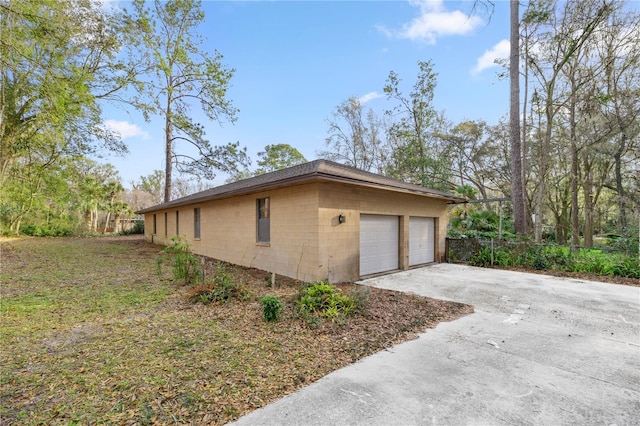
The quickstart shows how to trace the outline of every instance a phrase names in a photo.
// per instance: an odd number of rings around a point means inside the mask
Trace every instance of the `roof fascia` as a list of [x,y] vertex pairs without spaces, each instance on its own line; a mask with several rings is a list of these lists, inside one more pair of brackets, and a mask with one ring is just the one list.
[[294,185],[298,185],[318,181],[335,182],[380,190],[384,190],[421,196],[431,198],[441,199],[447,201],[451,204],[458,204],[468,202],[465,199],[435,192],[413,190],[396,186],[377,183],[346,177],[337,176],[333,174],[316,171],[304,175],[287,178],[274,182],[270,182],[236,190],[232,190],[212,195],[204,195],[197,197],[190,198],[188,197],[182,201],[177,200],[173,202],[166,203],[140,210],[136,213],[142,214],[157,211],[215,200],[230,198],[236,196],[245,195]]

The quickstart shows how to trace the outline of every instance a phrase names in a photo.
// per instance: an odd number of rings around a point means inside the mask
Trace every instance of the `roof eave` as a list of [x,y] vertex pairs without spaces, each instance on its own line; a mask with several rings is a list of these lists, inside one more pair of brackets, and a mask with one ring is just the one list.
[[136,214],[143,214],[156,211],[214,200],[229,198],[235,196],[245,195],[253,193],[316,181],[325,181],[336,182],[375,189],[392,191],[417,195],[444,200],[451,204],[456,204],[467,203],[466,199],[431,190],[413,190],[408,188],[371,182],[333,175],[317,171],[305,175],[282,179],[278,181],[253,186],[236,190],[232,190],[213,195],[203,195],[199,197],[188,196],[180,199],[136,211]]
[[226,191],[218,194],[213,195],[189,196],[166,203],[161,204],[143,209],[136,212],[138,214],[142,214],[154,211],[162,210],[174,207],[200,203],[208,201],[229,198],[234,196],[245,195],[286,186],[304,183],[313,180],[313,175],[305,175],[303,176],[298,176],[282,179],[278,181],[255,185],[247,188]]

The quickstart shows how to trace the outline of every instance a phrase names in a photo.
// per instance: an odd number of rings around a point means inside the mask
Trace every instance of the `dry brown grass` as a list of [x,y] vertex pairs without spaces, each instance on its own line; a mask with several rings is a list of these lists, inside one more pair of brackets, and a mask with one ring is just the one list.
[[[188,290],[157,274],[155,260],[161,249],[135,237],[87,239],[14,239],[1,242],[1,278],[0,415],[1,424],[91,424],[95,423],[138,424],[169,423],[223,424],[311,383],[334,370],[404,340],[414,338],[417,332],[472,312],[470,306],[371,288],[364,314],[336,323],[325,321],[320,328],[313,328],[295,314],[291,300],[301,283],[278,276],[276,288],[269,288],[263,271],[241,268],[231,269],[245,296],[243,300],[207,305],[189,303]],[[279,296],[286,304],[282,319],[271,324],[263,321],[258,300],[267,293]],[[346,284],[340,286],[347,292],[354,285]]]

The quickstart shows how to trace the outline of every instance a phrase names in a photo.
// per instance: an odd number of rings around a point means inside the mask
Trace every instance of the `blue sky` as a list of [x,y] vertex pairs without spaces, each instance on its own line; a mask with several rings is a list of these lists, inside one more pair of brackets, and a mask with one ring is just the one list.
[[[216,48],[224,57],[223,62],[235,71],[228,96],[239,111],[236,124],[206,122],[193,108],[194,114],[205,127],[213,146],[238,141],[246,147],[255,167],[258,153],[268,144],[286,143],[296,148],[309,160],[317,158],[316,152],[323,149],[328,127],[326,120],[341,102],[352,96],[360,97],[366,106],[381,114],[394,105],[382,95],[386,78],[392,69],[401,77],[403,90],[407,95],[418,73],[417,61],[431,60],[438,75],[434,101],[435,107],[454,122],[483,119],[492,125],[508,113],[508,83],[495,75],[501,68],[494,64],[494,58],[508,56],[509,2],[498,0],[491,19],[482,8],[471,15],[473,0],[461,1],[291,1],[202,1],[206,19],[200,30],[206,39],[203,48],[212,51]],[[105,123],[120,132],[131,152],[123,158],[109,157],[103,159],[117,166],[125,184],[157,169],[163,169],[163,124],[160,117],[146,123],[139,114],[105,107]],[[227,176],[219,175],[212,184],[223,184]]]

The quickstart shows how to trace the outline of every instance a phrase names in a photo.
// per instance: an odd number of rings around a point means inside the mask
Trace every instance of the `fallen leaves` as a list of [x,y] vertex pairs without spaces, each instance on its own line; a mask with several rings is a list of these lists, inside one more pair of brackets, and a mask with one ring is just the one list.
[[[315,330],[294,315],[293,307],[286,303],[279,321],[268,323],[263,321],[259,298],[272,294],[287,302],[296,293],[300,283],[278,276],[276,289],[267,286],[263,271],[234,267],[235,278],[244,286],[249,296],[240,301],[206,305],[188,303],[187,290],[157,276],[154,259],[159,248],[134,237],[104,239],[22,239],[3,243],[3,253],[12,253],[8,259],[3,259],[2,282],[0,369],[0,423],[19,424],[107,423],[124,424],[184,423],[223,424],[286,395],[353,361],[410,338],[427,328],[472,312],[469,306],[371,288],[365,313],[341,324],[327,321]],[[355,286],[344,283],[340,287],[347,293]]]

